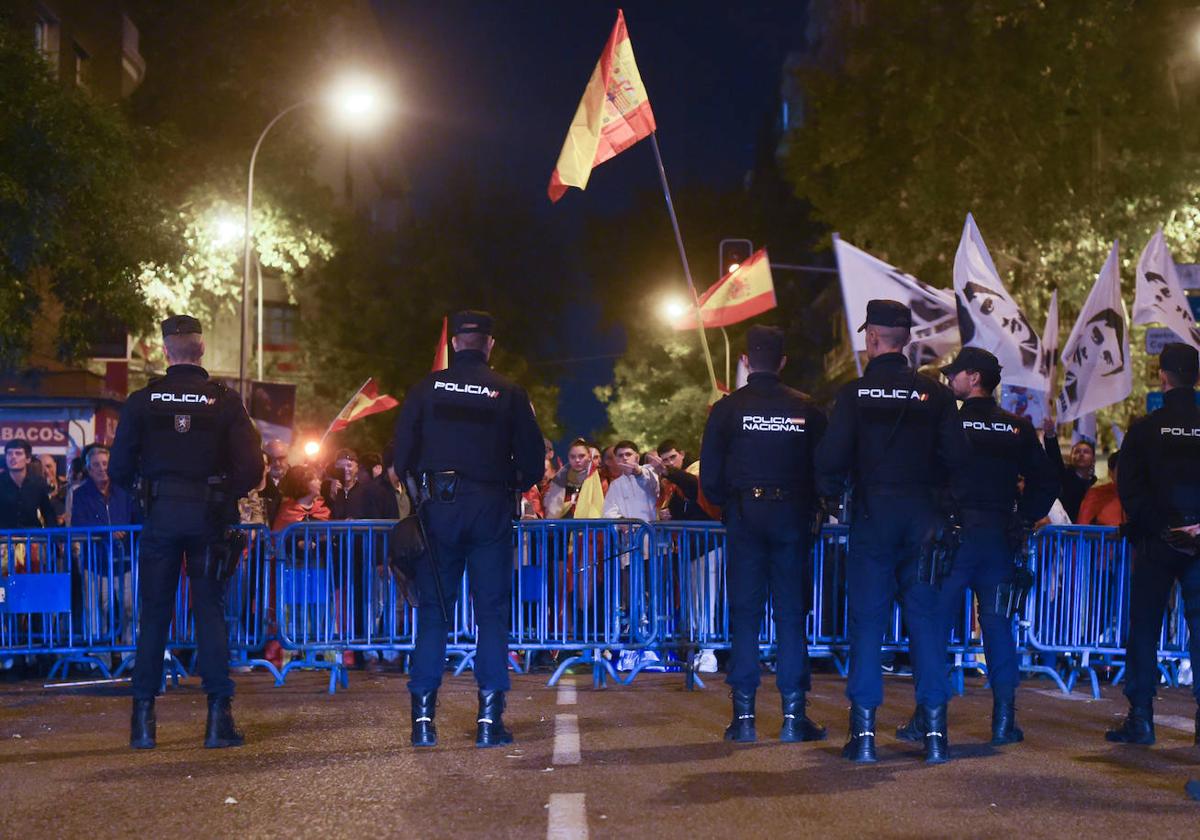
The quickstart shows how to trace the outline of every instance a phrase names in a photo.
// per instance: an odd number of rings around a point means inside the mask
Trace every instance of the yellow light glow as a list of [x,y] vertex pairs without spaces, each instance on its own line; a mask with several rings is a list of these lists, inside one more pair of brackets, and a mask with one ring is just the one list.
[[315,440],[309,440],[304,445],[303,450],[306,457],[310,459],[315,458],[320,451],[320,443]]
[[377,80],[362,74],[350,74],[343,77],[329,90],[329,102],[338,119],[344,126],[355,130],[372,128],[384,120],[391,111],[392,105],[390,97],[385,89]]
[[677,321],[687,314],[690,308],[684,301],[678,298],[668,298],[661,303],[660,310],[660,315],[663,320],[669,323],[673,323]]

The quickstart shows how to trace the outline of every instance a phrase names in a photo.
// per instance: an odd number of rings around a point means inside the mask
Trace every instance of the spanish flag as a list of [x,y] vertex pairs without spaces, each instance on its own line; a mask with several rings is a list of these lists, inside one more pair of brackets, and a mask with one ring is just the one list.
[[593,468],[581,486],[576,502],[574,515],[574,519],[596,519],[601,518],[604,504],[604,492],[602,488],[599,471]]
[[[699,307],[703,325],[707,328],[724,327],[750,318],[776,307],[776,300],[768,255],[764,248],[754,254],[744,263],[732,270],[706,291],[699,299]],[[694,310],[690,310],[673,325],[676,330],[696,329]]]
[[385,394],[378,394],[373,378],[369,378],[351,398],[327,429],[325,436],[345,428],[351,423],[362,419],[367,416],[385,411],[398,406],[399,402],[395,398]]
[[444,316],[440,337],[435,350],[435,354],[432,366],[432,372],[437,372],[449,368],[449,347],[447,334],[448,330],[448,319]]
[[594,69],[570,127],[548,187],[549,198],[556,203],[571,185],[585,190],[592,169],[655,132],[656,124],[635,60],[622,11],[618,10],[618,18],[598,63]]

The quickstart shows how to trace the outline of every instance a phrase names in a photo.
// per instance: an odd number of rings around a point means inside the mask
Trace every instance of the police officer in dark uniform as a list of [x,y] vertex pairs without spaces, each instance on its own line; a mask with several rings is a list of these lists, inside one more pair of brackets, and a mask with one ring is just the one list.
[[928,577],[920,574],[935,555],[935,538],[942,520],[936,494],[967,455],[967,442],[958,419],[954,397],[944,385],[911,369],[902,351],[909,341],[912,320],[909,308],[891,299],[869,301],[864,325],[869,362],[862,376],[839,389],[827,432],[816,452],[817,485],[825,496],[840,496],[849,481],[853,491],[847,576],[849,606],[850,664],[847,694],[851,702],[850,737],[842,755],[858,762],[875,762],[875,710],[882,701],[881,644],[898,594],[908,630],[918,702],[928,726],[925,744],[925,759],[933,764],[947,760],[946,709],[949,693],[945,670],[946,640],[938,607],[938,592]]
[[789,742],[824,740],[826,731],[806,717],[806,695],[812,685],[804,624],[812,585],[810,555],[814,502],[813,453],[826,429],[826,418],[804,394],[781,383],[779,373],[785,363],[782,330],[756,325],[748,330],[746,360],[750,374],[746,385],[713,405],[704,432],[701,451],[701,481],[706,498],[722,507],[727,531],[727,581],[733,651],[726,681],[731,687],[733,718],[725,733],[726,740],[749,742],[755,741],[755,695],[760,682],[759,637],[768,592],[773,596],[777,643],[777,683],[782,699],[783,719],[780,740]]
[[535,485],[544,470],[544,442],[525,390],[489,368],[487,362],[494,344],[490,314],[464,310],[451,317],[453,356],[449,369],[430,374],[408,392],[394,431],[394,467],[398,475],[416,476],[426,498],[420,511],[434,551],[417,564],[418,620],[409,686],[412,703],[412,744],[419,747],[436,746],[435,706],[444,668],[447,631],[440,594],[446,595],[445,610],[451,613],[466,568],[478,631],[474,669],[480,694],[476,746],[489,747],[512,742],[512,735],[503,727],[504,696],[508,689],[507,648],[513,566],[512,527],[515,493]]
[[[1029,421],[1001,409],[994,400],[994,390],[1001,382],[1001,365],[993,354],[980,348],[964,347],[950,365],[941,368],[955,397],[963,401],[958,417],[971,447],[969,459],[951,475],[952,494],[963,536],[948,577],[940,584],[939,595],[946,636],[962,612],[964,590],[969,586],[976,596],[990,684],[993,691],[992,746],[1021,742],[1024,733],[1016,726],[1015,696],[1018,680],[1018,658],[1012,620],[1020,590],[1014,588],[1015,559],[1024,547],[1026,531],[1049,511],[1058,491],[1058,476]],[[908,725],[897,730],[898,738],[921,742],[927,730],[919,708]],[[1024,492],[1018,493],[1018,477],[1024,478]]]
[[164,653],[184,556],[186,560],[198,648],[197,665],[209,703],[204,746],[214,748],[242,745],[244,739],[235,726],[230,708],[235,686],[229,677],[225,598],[226,585],[240,555],[227,530],[238,522],[236,502],[262,479],[261,439],[236,393],[211,379],[200,364],[205,349],[198,320],[181,314],[162,322],[162,333],[169,366],[165,377],[130,395],[124,407],[111,451],[109,474],[115,482],[131,490],[139,477],[148,508],[139,548],[139,630],[134,674],[130,746],[141,750],[156,747],[154,703],[163,679]]
[[[1157,648],[1163,623],[1163,611],[1176,580],[1180,582],[1190,637],[1188,650],[1193,664],[1200,662],[1200,409],[1196,404],[1196,386],[1200,365],[1196,349],[1183,343],[1169,343],[1160,354],[1160,381],[1164,392],[1164,406],[1131,424],[1121,448],[1118,491],[1134,548],[1125,693],[1131,708],[1122,725],[1107,732],[1107,741],[1146,745],[1154,743],[1153,702],[1158,681]],[[1196,716],[1196,744],[1200,746],[1200,708]],[[1200,679],[1193,684],[1193,693],[1200,704]]]

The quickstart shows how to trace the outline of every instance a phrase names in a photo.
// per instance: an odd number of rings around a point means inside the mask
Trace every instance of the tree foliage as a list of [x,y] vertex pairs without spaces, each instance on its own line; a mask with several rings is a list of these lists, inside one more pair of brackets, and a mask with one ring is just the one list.
[[144,155],[153,147],[153,136],[130,127],[116,108],[95,102],[84,92],[62,88],[25,33],[0,20],[0,368],[11,370],[25,362],[33,346],[35,317],[47,307],[58,314],[54,343],[57,356],[67,361],[83,350],[96,319],[115,319],[137,327],[148,325],[151,314],[138,285],[139,264],[146,259],[170,260],[174,250],[158,226],[157,208]]
[[[1051,290],[1058,287],[1064,340],[1113,239],[1120,239],[1127,299],[1133,264],[1155,227],[1162,225],[1179,262],[1197,259],[1194,212],[1198,185],[1191,154],[1200,135],[1198,72],[1192,44],[1193,16],[1182,3],[1105,0],[1084,4],[999,0],[892,2],[828,5],[830,29],[814,61],[799,71],[807,95],[804,125],[790,137],[786,169],[799,194],[811,202],[817,216],[852,242],[936,285],[948,285],[965,214],[973,211],[1004,280],[1036,324],[1043,316]],[[1140,399],[1107,413],[1109,420],[1124,420]]]

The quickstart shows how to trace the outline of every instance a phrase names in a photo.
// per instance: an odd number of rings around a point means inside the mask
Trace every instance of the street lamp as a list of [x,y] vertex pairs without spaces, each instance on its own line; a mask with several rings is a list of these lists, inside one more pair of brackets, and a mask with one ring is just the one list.
[[[243,402],[247,400],[246,359],[247,305],[253,236],[253,200],[254,172],[257,156],[264,140],[272,128],[285,116],[301,108],[316,104],[324,104],[332,110],[343,124],[353,127],[371,128],[378,124],[391,110],[388,97],[379,83],[363,75],[345,75],[331,87],[325,97],[313,97],[296,102],[279,112],[264,128],[253,147],[248,170],[245,216],[239,364],[239,393]],[[262,344],[263,320],[262,278],[259,269],[257,288],[257,373],[260,380],[263,376],[263,357]]]
[[[685,316],[694,310],[694,306],[677,297],[668,297],[661,302],[659,309],[659,313],[662,320],[673,326]],[[730,346],[727,332],[724,327],[720,327],[725,346],[725,361],[726,387],[731,387],[730,382],[731,361]]]

